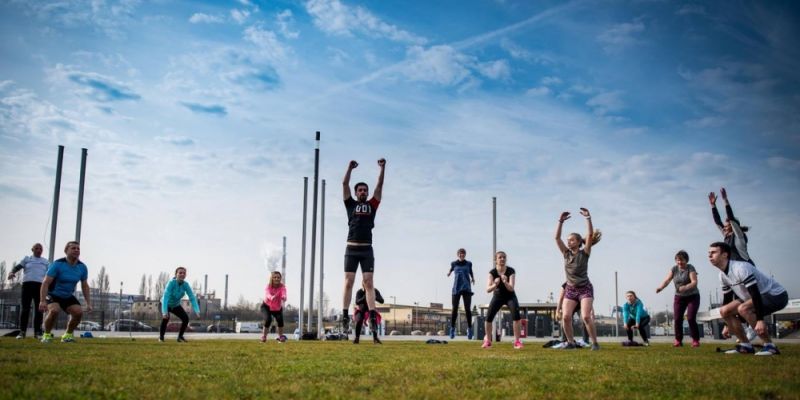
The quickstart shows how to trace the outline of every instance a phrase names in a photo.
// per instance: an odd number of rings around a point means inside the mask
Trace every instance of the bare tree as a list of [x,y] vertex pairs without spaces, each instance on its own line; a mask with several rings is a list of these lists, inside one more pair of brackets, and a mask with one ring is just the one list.
[[249,301],[242,295],[241,294],[236,304],[232,308],[233,310],[238,311],[249,311],[254,310],[256,309],[255,304],[257,303],[253,303]]
[[152,300],[153,286],[153,281],[152,274],[149,274],[147,280],[147,298],[148,300]]
[[161,272],[158,276],[157,280],[156,280],[154,289],[155,293],[155,299],[161,299],[163,295],[167,285],[170,279],[169,274],[165,272]]
[[92,281],[91,285],[95,290],[96,295],[97,293],[96,300],[98,305],[98,309],[104,311],[107,309],[108,303],[108,294],[110,290],[110,279],[105,266],[101,266],[97,276],[97,279]]
[[7,270],[6,261],[0,261],[0,290],[4,290],[5,288],[8,271]]
[[143,296],[146,296],[147,292],[146,275],[144,274],[143,274],[141,280],[141,282],[139,288],[139,294]]

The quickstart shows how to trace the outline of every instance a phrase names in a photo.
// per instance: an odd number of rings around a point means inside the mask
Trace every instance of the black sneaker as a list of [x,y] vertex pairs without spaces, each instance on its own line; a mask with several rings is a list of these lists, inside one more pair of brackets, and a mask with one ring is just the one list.
[[376,336],[374,337],[373,338],[373,343],[376,344],[382,344],[382,341]]
[[353,344],[359,344],[360,342],[360,338],[358,337],[356,337],[353,342]]
[[183,337],[178,337],[177,340],[177,342],[182,342],[186,343],[188,341]]
[[344,315],[342,319],[342,330],[345,334],[346,333],[349,331],[349,316],[345,315]]
[[158,341],[161,343],[164,343],[165,341],[164,337],[159,337]]

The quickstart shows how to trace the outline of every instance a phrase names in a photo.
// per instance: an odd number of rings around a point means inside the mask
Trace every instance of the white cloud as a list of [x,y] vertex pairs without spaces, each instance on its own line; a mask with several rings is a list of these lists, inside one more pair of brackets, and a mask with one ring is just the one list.
[[497,60],[483,63],[479,63],[477,66],[478,71],[484,76],[490,79],[495,80],[502,80],[510,78],[511,74],[509,64],[507,60]]
[[430,82],[445,85],[455,85],[465,81],[470,76],[471,72],[466,66],[473,61],[469,57],[457,51],[453,47],[442,45],[444,46],[434,46],[428,49],[417,46],[410,47],[407,52],[408,64],[404,66],[403,71],[408,78],[414,81]]
[[677,15],[693,15],[691,14],[700,15],[707,15],[706,11],[704,6],[696,4],[685,4],[678,10],[676,12]]
[[219,16],[211,15],[201,13],[195,13],[190,17],[189,22],[194,24],[205,23],[223,23],[225,19]]
[[232,9],[230,12],[231,18],[238,23],[241,24],[245,23],[251,14],[249,10],[239,9]]
[[604,50],[611,53],[620,51],[625,48],[641,42],[637,35],[645,31],[645,26],[643,22],[637,20],[629,23],[624,23],[615,25],[601,33],[597,38],[603,45]]
[[555,64],[556,60],[555,56],[542,52],[537,52],[526,49],[507,39],[503,39],[500,44],[502,49],[508,52],[512,58],[525,61],[531,63],[541,65],[550,65]]
[[281,43],[274,32],[266,30],[259,26],[251,26],[244,30],[244,39],[258,46],[262,53],[266,58],[275,62],[281,62],[286,60],[289,49]]
[[563,82],[560,78],[552,76],[548,76],[541,79],[541,84],[547,86],[552,86],[561,85]]
[[291,11],[287,9],[277,14],[276,18],[276,22],[278,26],[280,34],[288,39],[295,39],[299,37],[299,32],[291,30],[291,27],[294,23],[293,15]]
[[609,113],[619,111],[624,108],[624,103],[621,98],[622,92],[620,91],[612,91],[599,94],[589,99],[586,103],[587,106],[591,107],[596,115],[604,116]]
[[552,92],[550,88],[543,86],[538,87],[532,88],[526,91],[527,96],[528,95],[535,96],[547,96],[551,94]]
[[306,9],[313,18],[314,25],[323,31],[330,34],[344,36],[350,36],[355,32],[361,33],[370,37],[385,38],[399,42],[415,44],[424,44],[427,40],[383,21],[362,7],[348,7],[338,0],[311,0],[306,3]]
[[159,136],[154,138],[155,140],[163,143],[171,144],[177,146],[191,146],[195,144],[194,140],[188,137],[184,136]]
[[771,167],[775,169],[785,170],[792,172],[796,172],[800,171],[800,160],[777,156],[773,157],[769,157],[767,160],[767,164]]

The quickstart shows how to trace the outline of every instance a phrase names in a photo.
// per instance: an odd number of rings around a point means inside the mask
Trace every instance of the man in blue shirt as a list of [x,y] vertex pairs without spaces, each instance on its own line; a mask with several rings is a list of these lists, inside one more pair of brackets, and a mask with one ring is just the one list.
[[69,241],[65,247],[66,257],[55,261],[50,265],[41,287],[39,309],[48,312],[44,322],[45,332],[41,339],[44,344],[53,341],[52,329],[57,319],[59,313],[63,310],[70,314],[66,332],[61,338],[61,342],[74,342],[73,331],[82,319],[82,308],[78,300],[73,294],[77,284],[80,280],[83,294],[86,301],[86,311],[92,311],[90,296],[90,288],[88,282],[88,268],[79,260],[80,252],[80,244],[75,241]]

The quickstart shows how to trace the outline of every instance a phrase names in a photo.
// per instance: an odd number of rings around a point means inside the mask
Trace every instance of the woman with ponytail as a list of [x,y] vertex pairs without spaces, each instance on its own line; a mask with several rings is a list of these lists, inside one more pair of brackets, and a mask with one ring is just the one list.
[[599,350],[593,315],[593,287],[588,276],[588,261],[593,245],[601,240],[601,232],[593,228],[591,217],[588,209],[581,208],[580,214],[585,217],[588,227],[587,240],[577,233],[570,233],[566,245],[561,238],[563,222],[570,218],[570,212],[565,211],[560,215],[555,237],[557,245],[564,258],[564,264],[567,282],[562,306],[563,314],[561,322],[568,342],[561,349],[572,349],[576,348],[573,332],[572,321],[572,313],[580,303],[581,317],[589,333],[592,343],[591,350]]

